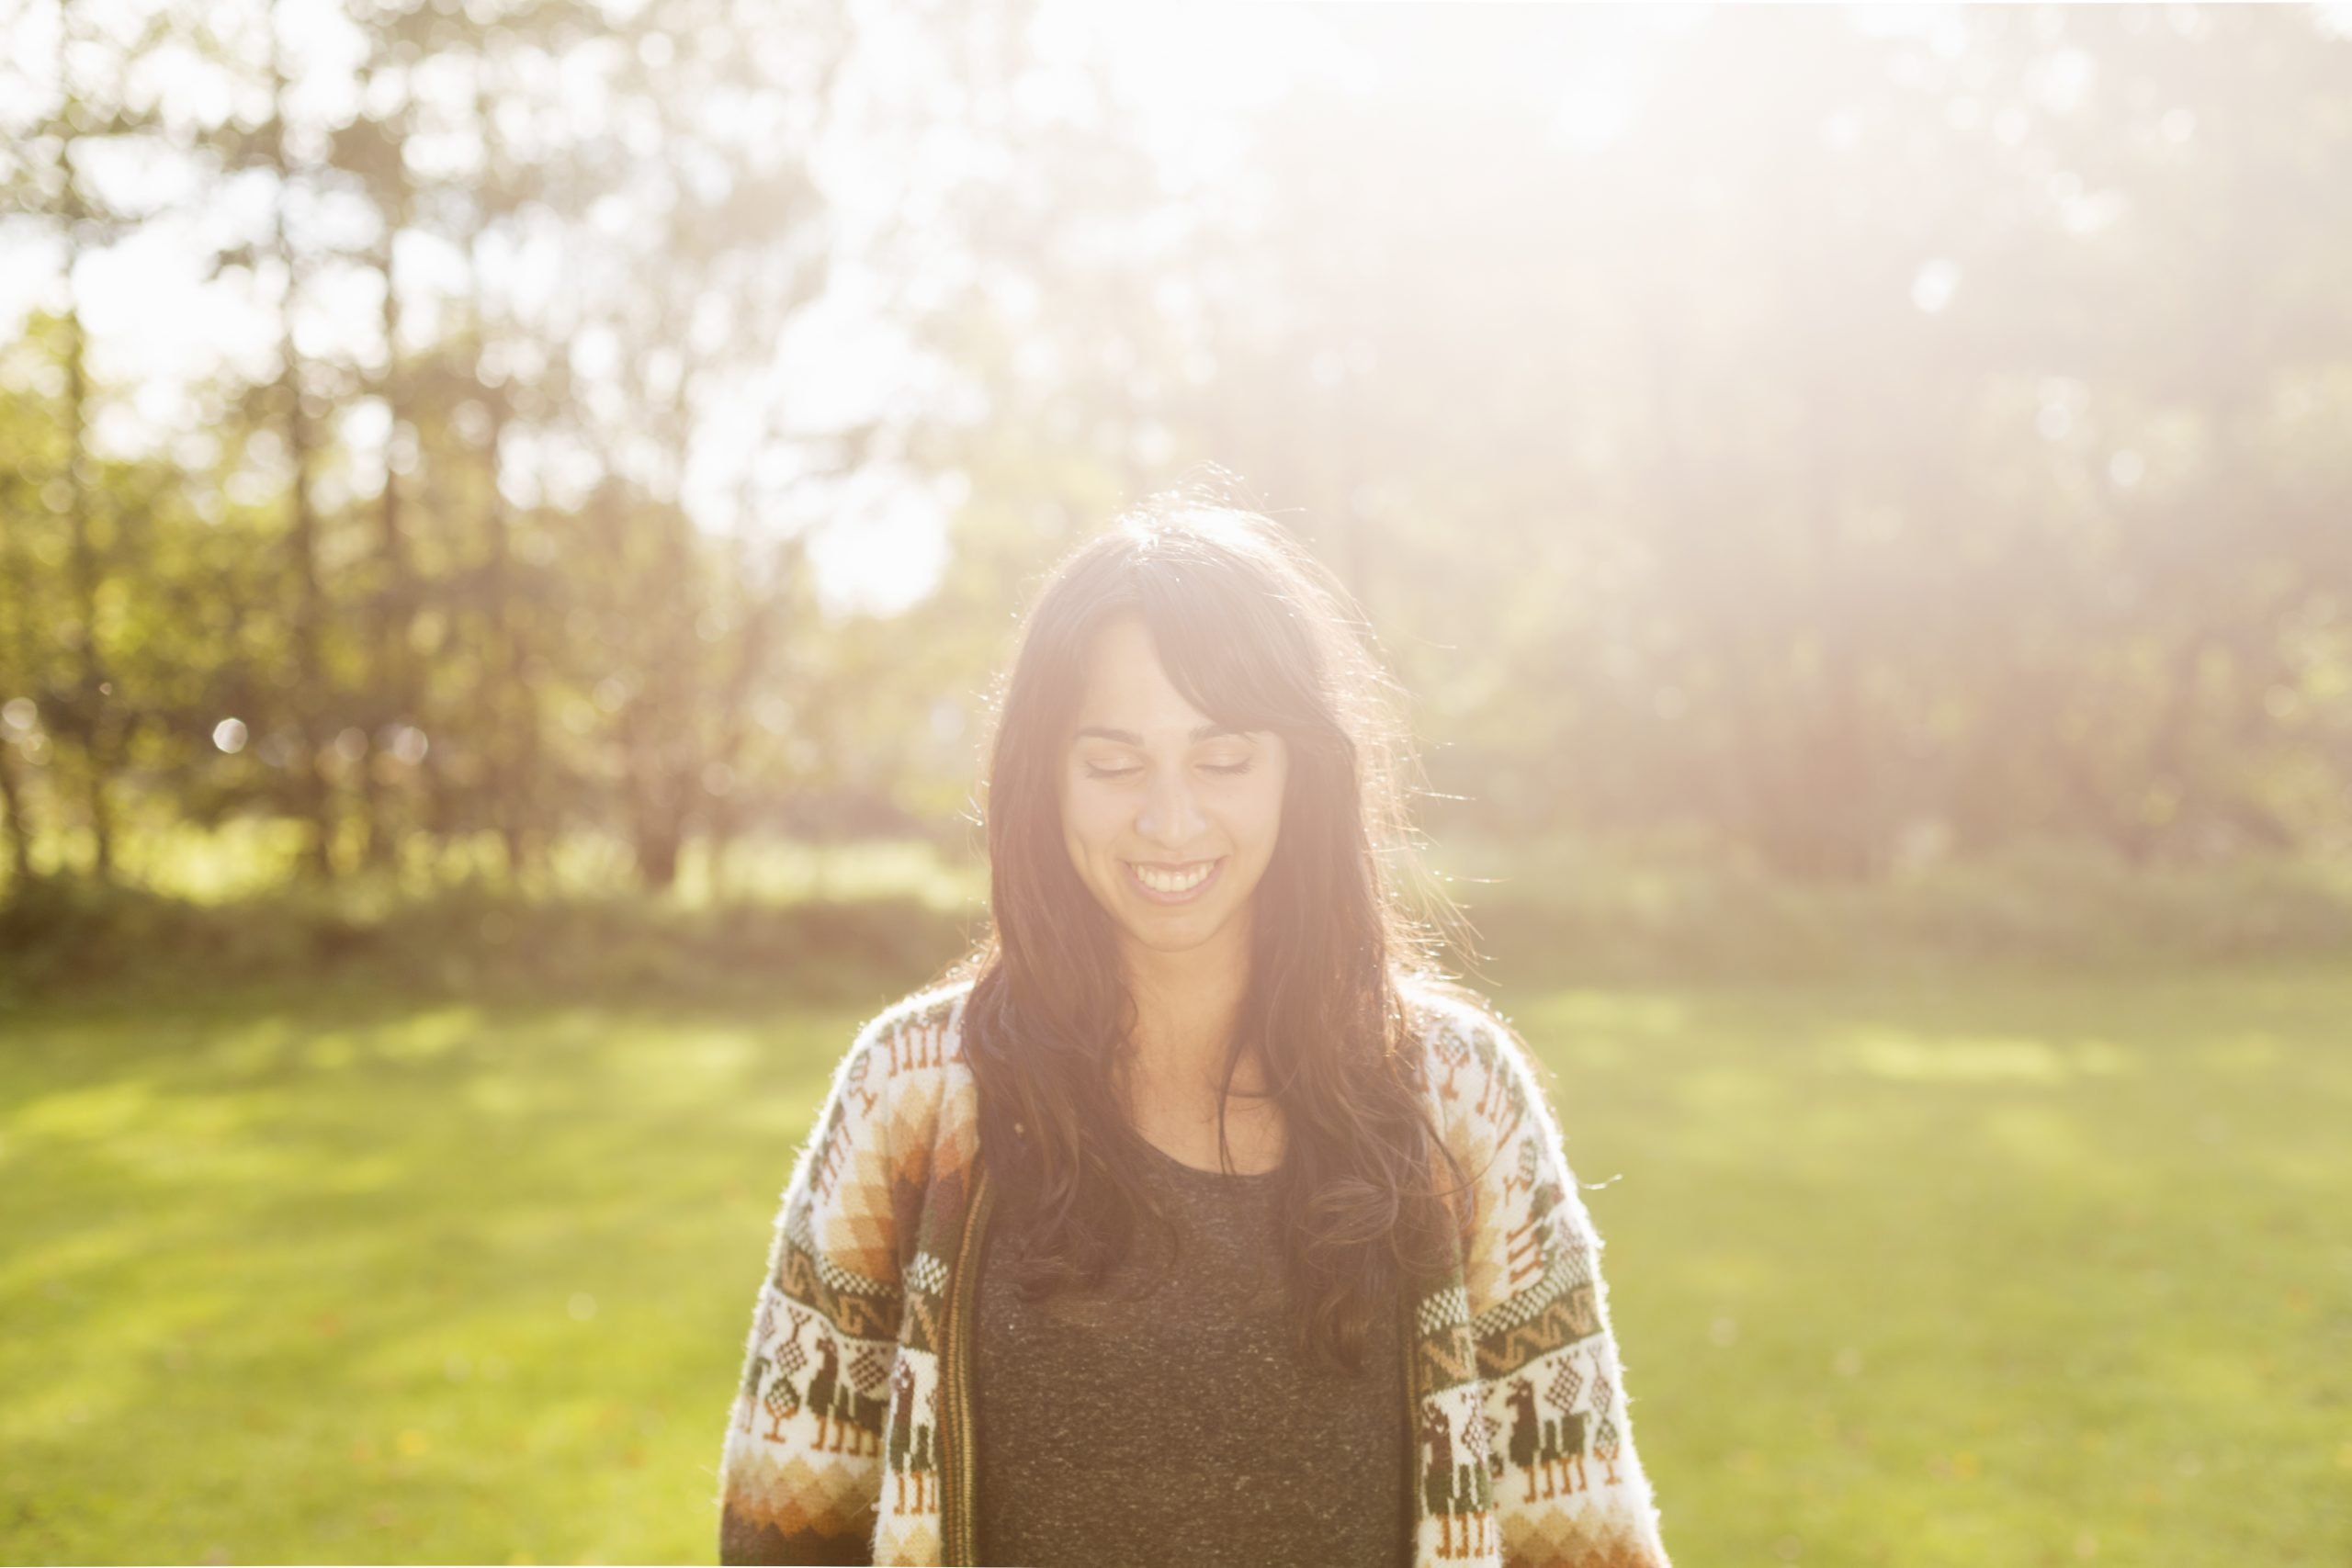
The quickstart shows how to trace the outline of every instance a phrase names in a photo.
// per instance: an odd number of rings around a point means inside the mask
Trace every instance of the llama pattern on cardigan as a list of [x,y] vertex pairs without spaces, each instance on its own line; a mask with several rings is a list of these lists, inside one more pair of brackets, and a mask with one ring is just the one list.
[[[906,997],[865,1025],[837,1069],[826,1103],[784,1191],[720,1460],[719,1540],[722,1562],[926,1563],[972,1561],[974,1526],[968,1344],[971,1244],[993,1199],[978,1149],[977,1088],[962,1053],[961,1024],[967,983]],[[1406,1304],[1409,1420],[1416,1568],[1666,1568],[1657,1512],[1636,1451],[1599,1259],[1601,1246],[1569,1171],[1556,1122],[1526,1051],[1499,1014],[1458,987],[1404,983],[1436,1124],[1476,1188],[1476,1210],[1440,1287]]]

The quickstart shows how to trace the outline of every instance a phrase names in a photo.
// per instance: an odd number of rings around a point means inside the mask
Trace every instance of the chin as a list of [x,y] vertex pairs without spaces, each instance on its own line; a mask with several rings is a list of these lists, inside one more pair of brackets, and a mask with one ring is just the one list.
[[1155,925],[1143,921],[1144,929],[1135,932],[1138,940],[1160,951],[1181,951],[1204,945],[1229,935],[1247,921],[1252,908],[1248,899],[1242,898],[1216,908],[1186,911],[1182,919],[1165,920]]
[[1180,951],[1204,943],[1228,924],[1238,908],[1220,903],[1216,907],[1170,908],[1122,904],[1109,910],[1115,924],[1134,942],[1158,951]]

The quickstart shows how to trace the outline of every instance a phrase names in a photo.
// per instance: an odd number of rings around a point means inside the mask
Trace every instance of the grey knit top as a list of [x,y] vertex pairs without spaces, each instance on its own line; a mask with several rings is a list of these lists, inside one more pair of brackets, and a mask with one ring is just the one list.
[[1171,1270],[1148,1225],[1100,1292],[1059,1291],[1031,1305],[1012,1279],[1022,1235],[1008,1215],[991,1224],[978,1287],[974,1363],[978,1543],[984,1564],[1026,1568],[1149,1562],[1175,1568],[1276,1568],[1324,1564],[1373,1568],[1408,1561],[1408,1439],[1400,1323],[1395,1311],[1375,1314],[1360,1371],[1351,1375],[1306,1361],[1290,1346],[1283,1309],[1273,1174],[1230,1176],[1187,1166],[1151,1148],[1147,1180],[1180,1231],[1178,1259]]

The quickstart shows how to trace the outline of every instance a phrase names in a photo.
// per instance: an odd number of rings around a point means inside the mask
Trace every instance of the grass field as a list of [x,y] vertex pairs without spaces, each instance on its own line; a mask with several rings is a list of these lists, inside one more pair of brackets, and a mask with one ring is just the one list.
[[[1498,998],[1543,1053],[1605,1251],[1638,1441],[1658,1489],[1669,1546],[1681,1564],[2344,1564],[2352,1539],[2352,972],[2278,971],[2098,981],[1500,992]],[[40,1561],[709,1561],[716,1462],[777,1190],[859,1011],[479,1007],[284,989],[176,1001],[41,1003],[0,1017],[0,1560]]]

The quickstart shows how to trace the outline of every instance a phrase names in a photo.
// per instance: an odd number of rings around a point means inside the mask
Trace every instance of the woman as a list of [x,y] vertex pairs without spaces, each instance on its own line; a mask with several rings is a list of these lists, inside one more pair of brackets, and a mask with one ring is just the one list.
[[1393,859],[1407,843],[1383,682],[1340,589],[1265,519],[1175,501],[1145,509],[1066,560],[1034,606],[999,706],[986,794],[994,931],[982,949],[860,1032],[786,1188],[722,1461],[720,1553],[725,1562],[1337,1564],[1665,1564],[1655,1507],[1634,1446],[1592,1229],[1525,1050],[1492,1010],[1425,966],[1423,933],[1397,911]]

